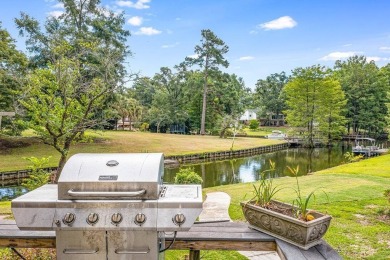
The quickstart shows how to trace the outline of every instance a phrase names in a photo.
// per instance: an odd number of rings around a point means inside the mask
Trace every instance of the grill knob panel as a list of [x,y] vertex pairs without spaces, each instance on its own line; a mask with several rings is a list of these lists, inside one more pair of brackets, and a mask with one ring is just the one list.
[[62,222],[63,220],[63,223],[69,226],[70,225],[75,221],[76,217],[74,213],[66,213],[65,216],[64,215]]
[[140,226],[145,223],[146,219],[146,218],[145,214],[141,213],[138,213],[135,217],[135,222],[134,220],[135,224],[136,224]]
[[87,218],[86,221],[89,225],[93,225],[97,223],[99,219],[99,215],[96,213],[90,213]]
[[184,215],[185,214],[179,213],[175,215],[172,219],[172,221],[173,221],[175,225],[181,226],[183,223],[184,225],[184,223],[186,219]]
[[121,222],[123,218],[121,213],[114,213],[111,217],[112,224],[117,225],[120,223],[121,223]]

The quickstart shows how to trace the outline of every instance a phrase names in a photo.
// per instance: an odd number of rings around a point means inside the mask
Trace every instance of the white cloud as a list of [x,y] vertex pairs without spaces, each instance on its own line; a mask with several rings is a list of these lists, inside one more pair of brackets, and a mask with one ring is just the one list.
[[330,61],[334,61],[351,57],[352,56],[356,55],[362,52],[332,52],[325,56],[320,59],[321,60]]
[[158,30],[151,27],[142,27],[137,31],[133,33],[136,35],[147,35],[149,36],[154,35],[161,34],[161,31]]
[[64,9],[64,4],[62,3],[58,3],[52,6],[51,7],[51,8],[56,9]]
[[239,60],[242,61],[252,60],[255,58],[252,56],[242,56],[244,57],[240,57]]
[[366,59],[368,62],[373,61],[375,62],[383,60],[383,58],[375,56],[370,56],[372,57],[366,57]]
[[390,59],[390,58],[381,57],[375,56],[369,56],[371,57],[366,57],[366,59],[368,62],[372,61],[376,62],[383,61],[389,61]]
[[261,29],[268,30],[277,30],[291,28],[295,27],[297,24],[298,23],[289,16],[284,16],[279,18],[259,25],[257,26],[261,28]]
[[161,48],[173,48],[179,45],[179,42],[177,42],[173,44],[162,45]]
[[191,54],[193,55],[189,55],[186,57],[196,59],[200,56],[197,54]]
[[132,17],[127,21],[130,25],[135,26],[140,26],[142,24],[143,20],[143,18],[138,16],[133,16],[135,17]]
[[343,47],[348,47],[352,46],[352,44],[344,44]]
[[62,11],[50,11],[52,12],[48,12],[47,15],[49,16],[58,18],[60,16],[65,12]]
[[138,9],[147,9],[151,7],[148,5],[147,4],[151,1],[149,0],[139,0],[136,2],[135,3],[131,1],[121,1],[123,0],[115,2],[117,5],[123,7],[128,7]]
[[390,51],[390,47],[385,46],[378,48],[381,50],[379,51],[388,52]]

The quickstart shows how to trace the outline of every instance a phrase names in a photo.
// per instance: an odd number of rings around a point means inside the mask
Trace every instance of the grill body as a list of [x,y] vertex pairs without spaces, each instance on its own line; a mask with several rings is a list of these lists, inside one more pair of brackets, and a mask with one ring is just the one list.
[[17,225],[22,230],[56,230],[57,259],[161,259],[165,256],[159,252],[164,246],[164,233],[189,230],[202,210],[202,191],[200,185],[165,185],[162,181],[164,171],[163,164],[164,160],[162,154],[79,154],[70,158],[64,168],[57,185],[53,184],[47,184],[12,201],[12,208]]

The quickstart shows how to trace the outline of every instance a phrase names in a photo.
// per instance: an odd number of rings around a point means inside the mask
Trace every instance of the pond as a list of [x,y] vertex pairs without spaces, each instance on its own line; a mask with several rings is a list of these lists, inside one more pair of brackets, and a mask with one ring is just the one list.
[[[271,153],[242,158],[233,159],[222,161],[208,162],[190,165],[185,165],[182,167],[193,167],[195,172],[199,174],[204,179],[203,188],[231,184],[235,183],[252,182],[258,180],[260,173],[270,168],[269,160],[275,162],[275,177],[289,176],[289,172],[287,166],[294,168],[298,166],[300,175],[305,175],[309,173],[336,166],[345,162],[344,154],[351,151],[351,147],[346,145],[329,148],[316,148],[312,149],[298,148],[291,148],[284,150]],[[174,183],[174,178],[179,168],[165,169],[164,181],[170,183]]]
[[[317,148],[313,149],[297,148],[291,148],[284,150],[271,153],[242,158],[233,159],[222,161],[208,162],[189,165],[185,165],[182,167],[193,167],[195,172],[199,174],[204,179],[203,188],[231,184],[235,183],[252,182],[259,179],[259,174],[269,168],[269,160],[275,162],[276,168],[274,177],[289,176],[289,172],[286,166],[295,167],[299,166],[299,171],[300,175],[305,175],[309,173],[336,166],[345,162],[344,154],[351,151],[351,143],[343,143],[339,145],[331,148]],[[11,199],[27,191],[19,183],[12,185],[3,185],[0,189],[0,200],[6,200]],[[174,177],[180,168],[166,168],[164,175],[164,182],[170,183],[174,183]],[[389,147],[388,142],[385,147]]]
[[0,187],[0,201],[6,201],[21,195],[27,192],[27,191],[28,190],[21,186],[11,186],[7,187]]

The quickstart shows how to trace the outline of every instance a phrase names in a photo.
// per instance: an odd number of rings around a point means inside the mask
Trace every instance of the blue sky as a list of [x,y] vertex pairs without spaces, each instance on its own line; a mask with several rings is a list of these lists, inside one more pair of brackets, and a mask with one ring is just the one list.
[[[383,66],[390,62],[390,21],[389,16],[390,0],[218,0],[147,0],[119,1],[103,0],[102,5],[117,12],[124,11],[126,19],[126,29],[130,30],[132,35],[127,42],[134,55],[129,61],[131,70],[146,76],[153,76],[163,66],[171,67],[183,61],[185,57],[193,55],[194,48],[200,41],[202,29],[210,29],[231,48],[226,56],[230,64],[229,68],[223,70],[243,78],[247,86],[253,89],[257,79],[263,79],[273,73],[285,72],[289,73],[295,68],[320,64],[332,67],[336,59],[343,59],[356,54],[365,56],[375,61],[378,66]],[[3,0],[0,11],[0,21],[16,40],[19,49],[24,50],[24,39],[19,37],[13,19],[23,11],[43,22],[47,15],[59,15],[63,9],[56,1],[46,0]]]

